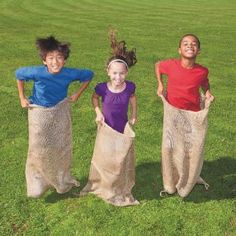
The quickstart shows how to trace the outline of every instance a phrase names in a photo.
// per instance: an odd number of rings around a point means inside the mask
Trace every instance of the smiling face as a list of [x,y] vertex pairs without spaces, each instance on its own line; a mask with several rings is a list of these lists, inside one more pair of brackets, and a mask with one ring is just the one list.
[[43,60],[44,65],[46,65],[48,69],[48,72],[53,74],[58,73],[60,72],[65,63],[66,62],[64,57],[63,54],[58,51],[51,51],[53,52],[48,52],[45,58],[45,60]]
[[181,57],[189,59],[194,59],[200,52],[199,44],[197,39],[193,36],[187,36],[183,38],[180,44],[179,50],[178,50]]
[[108,75],[110,78],[112,86],[117,87],[122,86],[128,73],[128,72],[127,68],[125,64],[121,62],[113,62],[109,67],[107,70]]

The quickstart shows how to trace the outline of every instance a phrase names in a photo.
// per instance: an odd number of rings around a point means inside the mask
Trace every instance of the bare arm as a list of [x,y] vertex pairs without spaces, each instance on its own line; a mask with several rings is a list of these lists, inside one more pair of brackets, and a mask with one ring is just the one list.
[[79,97],[80,97],[83,92],[88,86],[91,81],[85,81],[87,82],[83,82],[78,91],[72,95],[70,97],[70,101],[73,102],[77,101]]
[[105,120],[103,115],[100,109],[99,100],[99,96],[94,92],[92,96],[92,102],[94,109],[96,113],[96,117],[95,121],[98,123],[103,123],[104,121]]
[[20,102],[22,107],[25,108],[29,106],[29,102],[27,98],[25,97],[24,92],[24,81],[20,80],[17,80],[17,84],[19,96]]
[[156,77],[158,84],[157,91],[157,95],[159,96],[163,95],[164,89],[162,75],[160,72],[159,67],[159,62],[155,64],[155,69]]
[[137,98],[135,94],[132,94],[130,98],[131,111],[131,115],[130,122],[133,126],[137,121]]
[[212,94],[210,90],[210,86],[208,78],[206,78],[203,82],[201,86],[201,87],[205,94],[206,99],[210,99],[212,101],[214,100],[214,96]]

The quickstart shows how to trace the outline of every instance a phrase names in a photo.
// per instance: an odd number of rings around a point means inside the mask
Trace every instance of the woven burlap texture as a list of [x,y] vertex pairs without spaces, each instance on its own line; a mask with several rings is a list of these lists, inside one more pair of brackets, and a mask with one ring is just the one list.
[[164,190],[160,193],[166,192],[170,194],[177,192],[181,197],[185,197],[189,195],[196,183],[204,184],[207,190],[209,186],[200,176],[203,164],[203,154],[208,122],[207,121],[208,114],[211,101],[203,98],[201,105],[202,109],[200,111],[196,112],[178,109],[170,105],[166,100],[164,96],[161,96],[164,107],[163,129],[162,148],[162,173]]
[[72,140],[71,117],[70,105],[67,99],[65,99],[54,107],[48,108],[32,105],[28,108],[29,138],[29,142],[28,155],[26,165],[26,171],[27,193],[28,197],[39,197],[50,188],[55,188],[58,193],[64,193],[70,190],[74,186],[79,186],[79,182],[77,181],[71,176],[70,171],[72,155]]
[[135,134],[128,123],[127,123],[123,134],[116,131],[106,124],[98,125],[97,133],[93,155],[91,163],[89,178],[88,182],[80,194],[82,196],[88,193],[92,193],[98,196],[107,202],[116,206],[126,206],[139,204],[138,200],[135,200],[131,192],[132,189],[135,184],[135,165],[134,142]]

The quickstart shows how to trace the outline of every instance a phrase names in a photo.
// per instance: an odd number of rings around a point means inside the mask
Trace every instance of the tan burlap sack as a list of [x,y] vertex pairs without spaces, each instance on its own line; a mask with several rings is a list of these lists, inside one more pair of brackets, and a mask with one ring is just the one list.
[[170,105],[162,95],[162,99],[164,106],[163,136],[162,143],[162,170],[164,190],[160,192],[161,196],[165,192],[172,194],[176,192],[176,190],[181,197],[186,197],[192,190],[196,183],[204,184],[207,190],[209,186],[200,176],[203,163],[203,152],[207,127],[207,119],[209,108],[211,101],[207,100],[203,100],[202,105],[202,110],[198,112],[195,112],[178,109]]
[[135,166],[134,143],[135,134],[127,122],[124,133],[124,134],[117,132],[106,124],[98,125],[97,134],[90,170],[89,179],[87,184],[81,192],[80,195],[82,196],[88,193],[92,193],[102,198],[107,202],[116,206],[124,206],[140,204],[132,195],[131,191],[135,183]]
[[28,197],[39,197],[47,190],[51,187],[55,188],[58,193],[64,193],[70,190],[74,186],[79,186],[79,182],[74,179],[70,174],[70,170],[72,154],[72,145],[71,114],[69,102],[66,99],[55,106],[50,108],[46,108],[34,105],[31,105],[28,111],[29,135],[29,144],[28,155],[26,165],[26,171],[27,193]]

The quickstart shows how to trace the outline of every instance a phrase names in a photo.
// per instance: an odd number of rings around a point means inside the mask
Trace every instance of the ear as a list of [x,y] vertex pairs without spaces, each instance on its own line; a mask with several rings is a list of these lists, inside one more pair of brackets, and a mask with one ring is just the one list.
[[46,65],[47,65],[46,61],[44,60],[43,59],[43,64]]

